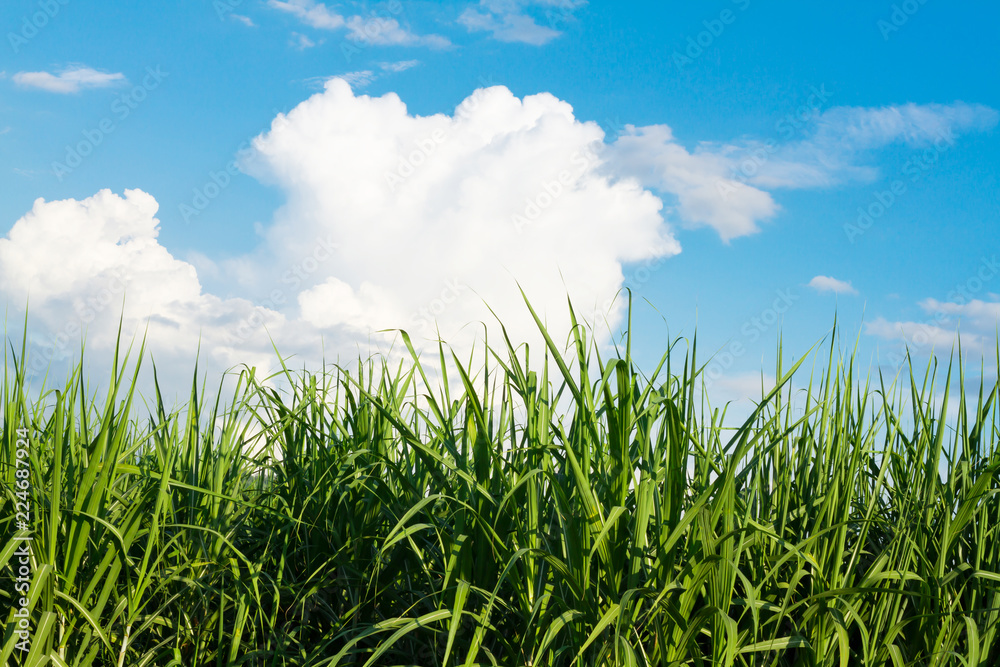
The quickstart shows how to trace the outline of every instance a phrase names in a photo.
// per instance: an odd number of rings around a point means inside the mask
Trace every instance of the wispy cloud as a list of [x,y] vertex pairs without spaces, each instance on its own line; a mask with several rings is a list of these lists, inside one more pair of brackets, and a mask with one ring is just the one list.
[[350,38],[356,41],[378,46],[425,46],[438,49],[446,48],[452,44],[448,39],[439,35],[418,35],[405,28],[395,19],[374,16],[366,18],[361,16],[352,16],[346,20]]
[[852,286],[850,282],[843,281],[830,277],[821,275],[817,275],[809,281],[808,286],[820,292],[833,292],[839,294],[857,294],[857,290]]
[[901,346],[895,355],[895,361],[900,362],[909,346],[925,352],[929,346],[937,349],[948,348],[960,342],[964,350],[989,352],[996,340],[996,333],[1000,328],[1000,296],[994,292],[994,281],[1000,274],[1000,263],[994,255],[989,257],[982,257],[980,263],[963,283],[956,285],[948,294],[945,301],[929,297],[918,304],[927,316],[924,321],[889,321],[881,316],[866,327],[866,333],[887,340],[899,341]]
[[293,32],[291,36],[290,45],[294,48],[301,51],[316,46],[316,42],[315,42],[307,36],[296,32]]
[[897,341],[910,348],[924,352],[947,350],[960,344],[967,350],[984,350],[984,339],[981,335],[960,331],[958,327],[946,328],[932,322],[902,321],[892,322],[880,317],[865,326],[865,333],[889,341]]
[[[722,155],[733,161],[735,171],[741,163],[753,164],[752,173],[746,173],[746,182],[763,188],[796,188],[827,187],[846,182],[865,182],[875,180],[879,173],[878,168],[865,163],[870,153],[898,143],[916,149],[937,145],[947,148],[961,135],[990,129],[996,126],[1000,117],[997,111],[984,105],[957,102],[949,105],[937,104],[916,105],[912,103],[871,108],[865,107],[833,107],[803,122],[800,139],[778,145],[759,140],[744,141],[723,146],[706,144],[702,149]],[[768,155],[765,160],[755,160],[751,156]]]
[[711,226],[725,241],[759,231],[759,223],[775,215],[779,208],[769,191],[780,189],[824,188],[851,182],[869,182],[878,177],[879,169],[873,162],[875,152],[897,143],[920,149],[947,150],[961,135],[988,130],[997,125],[1000,113],[989,107],[958,102],[952,104],[904,105],[875,108],[835,107],[802,121],[797,140],[790,132],[784,142],[750,138],[725,143],[701,142],[690,149],[680,144],[666,125],[630,127],[610,146],[609,155],[619,172],[634,177],[644,185],[676,197],[675,211],[682,224],[690,227]]
[[345,80],[356,90],[365,88],[376,80],[384,76],[405,71],[420,64],[420,60],[408,60],[404,61],[379,63],[379,71],[371,70],[360,70],[329,76],[305,78],[306,83],[315,88],[321,89],[325,88],[326,83],[332,79],[337,78]]
[[63,94],[71,94],[87,88],[102,88],[124,83],[128,80],[122,73],[111,73],[103,72],[84,66],[71,66],[55,74],[47,72],[19,72],[13,75],[13,79],[18,85],[45,90],[51,92]]
[[361,71],[350,72],[339,75],[334,78],[340,78],[348,82],[353,89],[364,88],[371,84],[377,76],[372,70],[363,70]]
[[381,46],[425,46],[433,48],[446,48],[452,44],[448,39],[439,35],[419,35],[405,28],[397,19],[373,14],[367,17],[359,15],[346,16],[339,13],[325,4],[314,0],[268,0],[268,6],[291,14],[305,24],[317,29],[334,31],[346,29],[350,38],[356,42]]
[[269,0],[268,5],[273,8],[290,13],[303,22],[317,29],[336,30],[345,27],[345,20],[343,16],[332,10],[322,3],[318,3],[313,0]]
[[235,14],[230,14],[230,18],[239,22],[248,27],[256,27],[256,25],[251,18],[247,16],[233,13]]
[[942,302],[935,299],[926,299],[920,303],[921,308],[930,313],[939,313],[950,319],[957,319],[969,326],[987,334],[1000,328],[1000,297],[993,295],[994,300],[990,301],[979,299],[972,299],[966,303]]
[[834,107],[820,116],[814,141],[822,145],[841,144],[852,150],[862,150],[882,147],[891,143],[902,142],[912,146],[928,146],[938,139],[953,140],[958,133],[985,130],[998,125],[998,111],[983,105],[957,102],[949,105],[937,104],[919,105],[912,103],[874,108],[850,107]]
[[[546,44],[562,34],[556,27],[557,19],[564,20],[572,16],[572,11],[586,4],[585,0],[481,0],[477,7],[469,7],[458,17],[458,23],[471,32],[485,31],[491,33],[492,37],[502,42],[516,42],[539,46]],[[533,8],[544,9],[550,25],[540,25],[530,13]],[[554,14],[554,9],[560,12]]]
[[380,68],[384,71],[388,72],[397,73],[405,71],[414,67],[420,64],[420,60],[406,60],[404,61],[379,63]]

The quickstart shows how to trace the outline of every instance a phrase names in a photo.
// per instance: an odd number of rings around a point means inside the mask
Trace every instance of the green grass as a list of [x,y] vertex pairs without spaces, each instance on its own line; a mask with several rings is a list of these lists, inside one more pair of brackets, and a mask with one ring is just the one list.
[[[727,428],[725,413],[705,407],[695,343],[675,342],[651,377],[636,368],[627,337],[619,354],[604,360],[579,326],[567,349],[547,338],[548,350],[515,348],[507,340],[474,369],[440,348],[439,383],[417,360],[395,367],[374,359],[316,374],[283,372],[284,392],[246,368],[232,395],[207,398],[194,381],[190,399],[179,411],[168,411],[158,393],[147,405],[134,394],[141,350],[128,362],[116,355],[112,385],[102,403],[88,394],[81,364],[60,390],[31,391],[25,375],[24,347],[10,358],[3,379],[1,592],[8,611],[1,660],[8,665],[503,665],[1000,665],[1000,525],[997,385],[968,390],[961,362],[932,362],[924,373],[905,366],[900,380],[860,372],[853,357],[840,358],[835,341],[818,353],[819,374],[778,366],[778,383],[742,426]],[[17,428],[30,431],[32,653],[16,651],[14,577]],[[946,421],[942,393],[958,403],[958,418]]]

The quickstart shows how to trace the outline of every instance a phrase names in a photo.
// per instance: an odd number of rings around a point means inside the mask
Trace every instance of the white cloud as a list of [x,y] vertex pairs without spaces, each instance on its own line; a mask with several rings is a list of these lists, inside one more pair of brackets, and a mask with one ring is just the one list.
[[756,404],[776,386],[776,378],[771,374],[763,374],[758,371],[754,372],[737,373],[729,375],[723,374],[709,384],[707,380],[708,389],[707,394],[715,407],[720,407],[729,402],[745,402],[752,406]]
[[232,19],[237,21],[241,23],[247,27],[256,27],[256,25],[250,17],[233,13],[229,15]]
[[[30,296],[32,316],[47,332],[36,340],[72,355],[79,327],[89,327],[88,343],[106,348],[114,342],[118,305],[127,284],[126,332],[142,331],[148,321],[150,347],[162,357],[188,362],[200,343],[203,356],[221,369],[245,362],[266,366],[272,359],[271,340],[281,352],[299,354],[304,364],[318,361],[322,343],[329,359],[362,355],[393,340],[379,330],[406,328],[418,344],[441,335],[464,352],[487,324],[492,345],[500,340],[491,305],[514,341],[531,341],[537,351],[538,335],[517,288],[520,283],[561,345],[570,329],[565,300],[568,291],[581,317],[592,321],[607,312],[613,326],[622,308],[609,305],[623,283],[623,264],[673,256],[681,250],[664,215],[688,225],[711,225],[726,239],[751,231],[777,208],[769,194],[748,184],[728,199],[712,198],[717,179],[725,178],[726,156],[681,146],[665,125],[631,129],[609,146],[598,124],[577,120],[570,105],[546,93],[519,99],[503,86],[478,90],[450,115],[414,116],[394,93],[376,97],[355,94],[346,80],[334,79],[256,138],[243,169],[286,192],[287,203],[277,211],[256,252],[224,262],[193,254],[183,262],[158,243],[155,199],[135,189],[118,196],[105,190],[85,200],[38,201],[0,243],[0,293],[10,306],[22,306]],[[955,338],[937,319],[929,325],[878,320],[867,327],[871,334],[894,340],[910,331],[938,344]],[[981,331],[996,317],[996,303],[944,304],[926,301],[927,310],[968,319]],[[676,198],[667,211],[645,182]],[[224,299],[205,290],[206,279],[217,293],[238,295]],[[95,317],[93,298],[103,310]],[[402,68],[378,66],[388,73]]]
[[827,276],[817,275],[809,281],[808,286],[818,291],[823,292],[829,291],[839,294],[857,294],[856,289],[848,282],[843,281]]
[[363,43],[382,46],[425,46],[436,49],[442,49],[452,45],[448,39],[439,35],[417,35],[401,26],[397,20],[375,16],[371,17],[353,16],[346,20],[350,39]]
[[[857,107],[833,107],[806,120],[796,119],[796,123],[801,122],[801,138],[780,143],[752,140],[722,145],[704,145],[705,150],[724,157],[729,163],[730,175],[750,185],[766,189],[827,187],[850,181],[869,182],[879,177],[879,168],[864,163],[871,152],[898,143],[917,150],[936,146],[938,152],[949,150],[960,135],[984,131],[996,126],[999,118],[997,111],[985,106],[958,102],[949,105],[935,104],[918,105],[913,103],[873,108]],[[780,121],[776,128],[787,136],[793,127]]]
[[301,21],[317,29],[336,30],[345,27],[345,20],[343,16],[332,10],[322,3],[318,3],[313,0],[269,0],[268,5],[273,8],[290,13]]
[[897,341],[919,351],[926,352],[933,350],[937,352],[947,351],[958,345],[960,337],[963,348],[967,350],[984,350],[984,338],[978,334],[959,331],[958,327],[950,328],[939,326],[940,322],[933,318],[925,322],[907,321],[889,321],[881,317],[865,325],[865,333],[890,341]]
[[[729,428],[738,428],[749,418],[765,396],[773,390],[776,384],[776,377],[772,374],[759,371],[735,372],[726,373],[702,375],[695,389],[696,401],[707,399],[709,405],[714,409],[725,410],[725,414],[722,424]],[[797,406],[797,387],[793,384],[793,406]],[[787,384],[782,389],[783,396],[787,397],[789,388]]]
[[889,321],[881,317],[866,327],[866,333],[888,340],[900,341],[900,347],[894,356],[897,363],[903,358],[906,345],[923,353],[929,352],[931,347],[940,352],[957,346],[960,340],[963,350],[986,354],[987,358],[995,352],[1000,324],[1000,294],[993,293],[989,289],[1000,268],[995,256],[988,257],[984,256],[977,268],[964,283],[955,287],[948,295],[946,302],[931,297],[920,301],[918,305],[928,315],[923,322],[907,321]]
[[[546,44],[562,34],[555,26],[572,18],[572,11],[587,3],[580,0],[481,0],[477,8],[469,7],[458,17],[458,23],[470,32],[489,31],[494,39],[505,42],[516,42],[539,46]],[[528,11],[535,8],[539,9],[550,25],[540,25]]]
[[354,88],[362,88],[371,84],[377,76],[372,70],[363,70],[361,71],[349,72],[332,78],[340,78],[348,82]]
[[[676,198],[676,213],[681,223],[689,227],[710,226],[726,241],[760,231],[759,223],[774,216],[780,210],[769,191],[777,189],[829,187],[847,181],[872,181],[880,174],[876,167],[862,164],[869,152],[901,142],[915,149],[946,151],[962,133],[984,131],[997,125],[998,113],[986,106],[957,103],[950,105],[906,105],[877,108],[837,107],[816,115],[808,122],[802,121],[800,140],[789,137],[785,143],[750,138],[728,143],[702,142],[690,150],[681,145],[667,125],[636,127],[629,125],[607,153],[617,173],[631,174],[644,185]],[[779,123],[777,127],[786,130],[792,126]]]
[[[257,138],[245,168],[260,179],[280,185],[288,197],[255,253],[219,262],[195,253],[179,260],[158,242],[157,202],[147,193],[130,189],[120,196],[104,190],[86,200],[38,201],[0,243],[0,294],[10,307],[21,308],[29,300],[35,340],[43,359],[73,356],[84,328],[90,351],[112,349],[123,296],[125,334],[145,335],[162,374],[175,370],[180,387],[200,345],[203,372],[215,372],[243,363],[269,368],[273,363],[272,340],[283,354],[296,354],[302,365],[316,367],[324,350],[327,360],[356,358],[388,345],[394,337],[378,330],[406,328],[419,346],[441,334],[464,356],[487,324],[492,345],[501,339],[491,306],[515,342],[531,341],[537,351],[540,339],[517,286],[521,285],[561,345],[570,329],[565,296],[572,296],[579,317],[592,321],[607,314],[614,325],[622,304],[610,305],[623,280],[623,263],[672,256],[681,250],[661,216],[661,201],[632,181],[603,174],[603,158],[590,148],[604,136],[597,124],[579,122],[568,104],[546,93],[519,99],[502,87],[479,90],[451,115],[414,116],[393,93],[380,97],[358,96],[340,79],[274,122],[270,131]],[[205,291],[200,272],[222,293],[239,295],[225,298]]]
[[184,362],[178,381],[188,372],[199,344],[214,371],[246,362],[269,366],[273,356],[264,328],[250,329],[246,336],[233,336],[240,323],[256,316],[284,341],[293,342],[295,329],[288,329],[284,315],[241,298],[222,299],[203,292],[195,267],[172,256],[158,241],[157,203],[152,196],[139,190],[126,190],[123,197],[104,190],[84,200],[35,201],[31,211],[16,222],[5,238],[0,238],[0,292],[7,307],[18,311],[28,304],[30,318],[38,330],[35,334],[34,369],[43,371],[47,362],[75,355],[84,332],[88,348],[106,351],[115,347],[119,314],[123,314],[125,337],[145,335],[155,359]]
[[300,51],[316,46],[315,42],[307,36],[293,31],[291,38],[290,45]]
[[389,62],[379,63],[379,71],[367,70],[362,70],[322,77],[312,77],[305,80],[311,87],[323,89],[328,81],[337,78],[345,80],[356,90],[365,88],[378,79],[386,75],[405,71],[421,63],[417,60],[407,60],[409,61]]
[[942,302],[935,299],[926,299],[919,304],[927,313],[939,313],[947,318],[959,320],[963,325],[988,335],[1000,329],[1000,297],[994,296],[992,301],[973,299],[965,303]]
[[638,128],[628,125],[624,134],[610,147],[608,157],[617,172],[631,175],[647,187],[652,187],[677,197],[676,212],[682,223],[689,227],[711,226],[725,241],[758,231],[757,222],[771,217],[778,211],[778,206],[767,192],[743,184],[730,178],[730,163],[722,156],[708,152],[690,152],[676,141],[669,127],[661,125]]
[[388,62],[379,63],[380,68],[384,71],[394,73],[402,72],[412,68],[420,64],[420,60],[404,60],[406,61]]
[[13,80],[21,86],[38,88],[46,91],[64,94],[75,93],[85,88],[101,88],[126,83],[126,77],[121,73],[108,73],[82,66],[73,66],[63,69],[58,75],[47,72],[19,72],[13,75]]
[[289,113],[280,126],[254,141],[256,156],[244,165],[252,175],[285,188],[289,200],[269,232],[267,245],[277,253],[279,267],[304,252],[298,239],[330,235],[343,248],[332,263],[309,276],[298,299],[301,318],[314,325],[356,339],[379,329],[403,327],[424,340],[434,336],[435,321],[446,341],[467,341],[478,331],[475,322],[495,322],[483,299],[499,314],[514,340],[534,339],[536,331],[516,286],[518,281],[541,312],[546,312],[557,341],[567,334],[566,293],[588,319],[606,307],[622,284],[622,263],[675,254],[680,249],[660,215],[661,202],[633,181],[612,179],[601,172],[602,159],[588,150],[604,136],[597,125],[576,120],[569,105],[546,93],[519,100],[503,87],[479,90],[452,115],[412,116],[394,93],[377,98],[354,95],[346,81],[333,79],[324,90]]
[[268,6],[291,14],[302,22],[316,29],[329,30],[347,29],[350,39],[360,43],[384,46],[400,45],[405,46],[425,46],[433,48],[447,48],[451,42],[445,37],[438,35],[418,35],[403,27],[398,20],[374,14],[367,17],[356,15],[347,17],[338,13],[323,3],[312,0],[268,0]]
[[918,105],[913,103],[875,108],[847,107],[835,107],[822,114],[818,120],[814,142],[827,147],[840,145],[852,150],[861,150],[879,148],[898,141],[916,147],[931,145],[937,138],[952,142],[959,133],[985,130],[995,126],[998,120],[998,111],[982,105],[958,102],[949,105],[935,104]]
[[460,24],[467,28],[470,32],[481,31],[490,31],[495,39],[505,42],[519,42],[537,46],[546,44],[560,35],[558,31],[537,24],[532,17],[521,15],[505,15],[500,17],[468,8],[458,19]]

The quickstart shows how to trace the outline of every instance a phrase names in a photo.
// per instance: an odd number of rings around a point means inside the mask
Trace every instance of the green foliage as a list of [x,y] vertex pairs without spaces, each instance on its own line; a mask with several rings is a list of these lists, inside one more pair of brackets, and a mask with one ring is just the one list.
[[[74,666],[513,665],[1000,665],[1000,525],[997,385],[968,393],[962,367],[949,364],[941,387],[936,360],[921,378],[859,377],[854,359],[837,359],[833,342],[823,372],[797,393],[790,382],[802,362],[777,371],[778,382],[739,428],[724,428],[725,413],[705,407],[695,343],[683,354],[673,344],[649,378],[635,366],[629,345],[606,361],[577,326],[567,351],[550,338],[529,366],[529,350],[506,341],[476,370],[440,349],[441,381],[432,381],[404,333],[413,362],[395,369],[373,360],[316,374],[282,372],[286,393],[246,368],[228,404],[219,395],[209,404],[195,382],[184,410],[167,412],[160,394],[140,420],[135,386],[138,370],[116,355],[112,385],[102,406],[87,397],[82,364],[60,390],[46,390],[32,401],[24,370],[24,347],[4,369],[0,590],[8,609],[1,656],[5,664]],[[18,428],[31,433],[31,653],[16,650],[15,517]],[[949,415],[944,393],[958,396],[957,419]]]

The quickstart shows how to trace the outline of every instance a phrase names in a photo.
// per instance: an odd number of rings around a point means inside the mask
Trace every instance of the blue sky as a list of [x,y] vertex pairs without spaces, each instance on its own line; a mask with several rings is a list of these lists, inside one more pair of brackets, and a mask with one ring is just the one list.
[[862,356],[891,369],[905,340],[921,354],[951,346],[960,325],[965,349],[989,354],[1000,318],[998,207],[1000,60],[994,41],[1000,9],[990,3],[894,2],[793,3],[746,0],[695,3],[497,0],[474,2],[319,3],[312,0],[190,0],[150,7],[117,1],[9,0],[4,4],[0,70],[0,290],[11,314],[31,298],[32,337],[41,360],[71,356],[82,329],[97,348],[112,341],[123,293],[128,326],[149,328],[153,353],[190,365],[195,349],[221,368],[269,358],[269,333],[284,351],[317,359],[317,348],[349,356],[384,328],[442,332],[459,347],[483,312],[476,295],[489,299],[515,334],[530,338],[530,321],[510,293],[516,278],[565,336],[562,293],[598,306],[624,285],[649,304],[637,308],[635,331],[640,359],[656,361],[670,337],[698,332],[702,350],[728,350],[711,369],[721,395],[740,395],[772,363],[779,329],[790,353],[802,353],[826,334],[837,315],[850,345],[859,332]]

